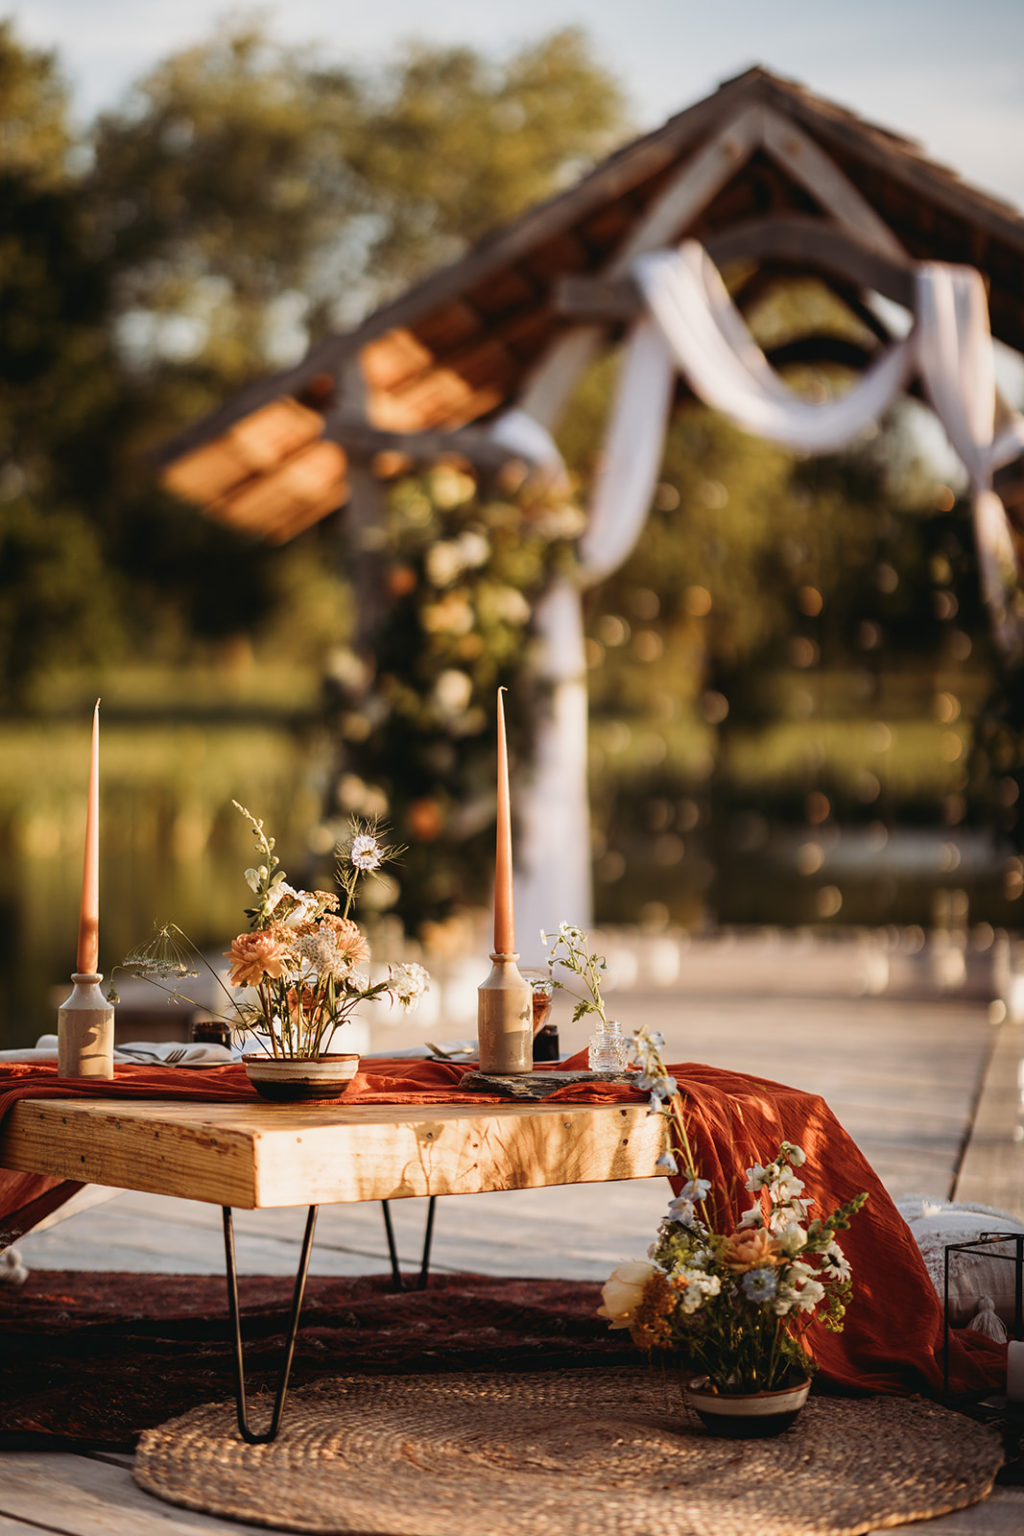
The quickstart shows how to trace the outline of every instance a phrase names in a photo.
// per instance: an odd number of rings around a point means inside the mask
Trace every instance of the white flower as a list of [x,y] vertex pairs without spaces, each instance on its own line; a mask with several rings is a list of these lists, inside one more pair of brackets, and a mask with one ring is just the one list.
[[389,987],[395,999],[407,1010],[412,1008],[429,989],[430,981],[429,973],[423,966],[416,963],[408,963],[389,967]]
[[602,1306],[597,1309],[599,1315],[610,1320],[610,1329],[627,1329],[642,1298],[645,1286],[656,1271],[656,1266],[645,1261],[633,1260],[620,1263],[602,1287]]
[[338,982],[350,979],[354,962],[351,953],[339,948],[335,934],[328,929],[320,929],[313,933],[300,936],[294,940],[292,947],[297,956],[305,960],[320,977],[331,976]]
[[764,1166],[756,1163],[746,1170],[747,1176],[745,1187],[747,1191],[756,1193],[771,1184],[779,1175],[779,1167],[774,1163]]
[[738,1228],[760,1228],[764,1226],[764,1218],[762,1208],[759,1202],[755,1202],[742,1216],[738,1224]]
[[811,1266],[798,1259],[792,1262],[781,1275],[777,1293],[771,1305],[772,1312],[783,1317],[793,1310],[811,1312],[825,1296],[825,1291]]
[[509,624],[520,625],[527,623],[531,615],[530,605],[519,591],[510,587],[502,586],[493,589],[492,596],[493,607],[497,617]]
[[286,896],[294,899],[304,906],[301,898],[309,894],[298,892],[284,880],[279,880],[268,892],[265,904],[266,913],[272,913]]
[[845,1282],[851,1279],[852,1270],[839,1244],[833,1239],[824,1253],[823,1258],[840,1282]]
[[684,1280],[685,1287],[680,1294],[679,1305],[684,1314],[690,1315],[698,1310],[706,1297],[718,1295],[721,1289],[720,1277],[716,1275],[709,1275],[698,1269],[691,1267],[682,1267],[673,1273]]
[[807,1234],[804,1228],[794,1221],[790,1221],[787,1225],[779,1227],[771,1226],[772,1233],[777,1239],[784,1254],[791,1257],[802,1251],[807,1242]]
[[466,673],[458,669],[450,668],[440,673],[434,685],[434,698],[439,708],[446,714],[458,714],[465,710],[471,700],[473,688],[472,681]]
[[457,547],[462,560],[463,568],[468,569],[479,567],[487,563],[491,553],[491,544],[485,535],[475,530],[465,530],[456,541]]
[[382,862],[382,854],[378,841],[370,834],[359,834],[353,839],[350,855],[350,861],[355,867],[364,871],[371,871],[379,867]]
[[771,1165],[776,1176],[772,1178],[768,1186],[770,1198],[777,1204],[782,1204],[790,1201],[801,1195],[805,1187],[804,1183],[789,1170],[779,1170],[777,1165]]
[[780,1145],[780,1155],[786,1157],[793,1167],[801,1167],[806,1161],[806,1155],[802,1148],[795,1144],[785,1141]]
[[825,1296],[825,1289],[817,1279],[809,1278],[798,1290],[795,1303],[797,1310],[812,1311]]
[[444,587],[450,585],[460,575],[466,564],[458,544],[452,541],[439,541],[430,547],[425,558],[425,568],[428,579],[434,587]]

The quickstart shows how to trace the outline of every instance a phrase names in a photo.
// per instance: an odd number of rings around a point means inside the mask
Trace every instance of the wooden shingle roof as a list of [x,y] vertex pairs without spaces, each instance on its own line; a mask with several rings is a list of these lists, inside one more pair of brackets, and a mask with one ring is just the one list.
[[[753,68],[606,159],[573,187],[534,207],[346,332],[328,335],[297,365],[255,382],[168,444],[159,459],[164,486],[219,520],[280,543],[342,504],[347,496],[345,451],[322,436],[325,420],[350,398],[345,383],[359,369],[374,434],[364,435],[361,452],[387,447],[389,433],[453,432],[510,404],[554,339],[572,323],[558,300],[566,279],[601,275],[672,180],[749,108],[766,108],[794,129],[794,156],[809,139],[858,191],[910,258],[973,264],[988,280],[992,334],[1018,351],[1024,351],[1024,218],[1012,207],[966,184],[954,172],[924,157],[918,146],[762,68]],[[746,220],[822,218],[823,209],[802,180],[762,146],[742,160],[696,215],[673,234],[708,241]]]

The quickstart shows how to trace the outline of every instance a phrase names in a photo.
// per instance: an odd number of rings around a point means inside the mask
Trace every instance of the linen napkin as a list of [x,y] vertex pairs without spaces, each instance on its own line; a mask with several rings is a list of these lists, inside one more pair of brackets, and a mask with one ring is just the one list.
[[[231,1050],[215,1043],[199,1042],[164,1042],[145,1041],[120,1043],[113,1048],[114,1062],[131,1062],[158,1065],[172,1065],[193,1068],[222,1066],[236,1059]],[[37,1041],[35,1047],[0,1051],[0,1061],[56,1061],[58,1056],[58,1035],[45,1033]]]

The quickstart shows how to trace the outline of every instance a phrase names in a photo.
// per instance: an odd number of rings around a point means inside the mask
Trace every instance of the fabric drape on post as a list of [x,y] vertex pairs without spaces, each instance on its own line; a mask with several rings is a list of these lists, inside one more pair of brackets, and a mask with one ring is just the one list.
[[[552,707],[538,723],[535,771],[520,804],[525,835],[520,844],[516,900],[525,959],[541,927],[589,920],[589,839],[586,810],[586,720],[581,591],[612,573],[626,559],[643,527],[657,479],[676,371],[682,372],[698,396],[744,430],[802,453],[830,453],[845,447],[888,409],[916,375],[970,478],[981,584],[999,647],[1008,660],[1024,660],[1024,597],[1013,537],[1003,504],[992,488],[992,472],[1024,451],[1024,417],[1016,414],[996,433],[995,371],[984,283],[975,269],[925,262],[916,270],[914,323],[909,334],[886,347],[853,387],[835,399],[814,403],[799,395],[776,373],[756,343],[703,246],[688,240],[678,250],[649,253],[636,261],[633,271],[650,313],[632,329],[580,551],[575,586],[563,581],[539,603],[535,619],[542,646],[537,673],[552,683]],[[562,459],[547,430],[520,410],[503,415],[493,431],[499,439],[558,469]]]

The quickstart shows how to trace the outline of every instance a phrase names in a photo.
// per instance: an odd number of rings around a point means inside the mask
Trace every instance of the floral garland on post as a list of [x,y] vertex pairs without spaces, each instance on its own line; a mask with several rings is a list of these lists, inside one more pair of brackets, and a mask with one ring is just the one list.
[[711,1183],[697,1171],[678,1087],[662,1061],[663,1036],[642,1028],[634,1034],[633,1058],[640,1068],[636,1085],[650,1094],[651,1111],[667,1120],[669,1148],[657,1161],[662,1172],[685,1179],[679,1193],[671,1202],[647,1261],[632,1261],[619,1265],[603,1288],[600,1312],[613,1329],[628,1329],[635,1343],[649,1354],[667,1353],[689,1371],[703,1372],[714,1392],[732,1394],[779,1390],[811,1375],[816,1366],[805,1336],[817,1308],[825,1328],[839,1332],[853,1291],[851,1269],[835,1236],[868,1199],[863,1192],[826,1216],[810,1218],[811,1201],[796,1171],[807,1161],[802,1148],[784,1139],[770,1163],[748,1167],[745,1187],[754,1200],[732,1231],[718,1231]]
[[324,829],[326,843],[336,835],[335,817],[385,815],[409,846],[391,898],[409,931],[443,922],[463,908],[487,905],[494,808],[493,698],[498,684],[507,685],[506,710],[512,759],[528,761],[536,713],[545,706],[529,666],[532,608],[557,571],[573,568],[572,544],[585,522],[563,488],[523,474],[501,477],[486,493],[472,476],[448,465],[393,482],[376,553],[388,602],[368,658],[346,649],[335,654],[328,674],[329,718],[340,745]]

